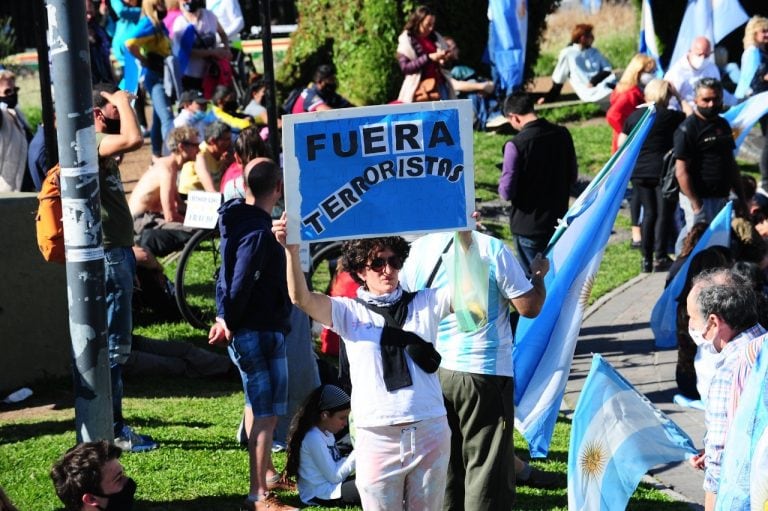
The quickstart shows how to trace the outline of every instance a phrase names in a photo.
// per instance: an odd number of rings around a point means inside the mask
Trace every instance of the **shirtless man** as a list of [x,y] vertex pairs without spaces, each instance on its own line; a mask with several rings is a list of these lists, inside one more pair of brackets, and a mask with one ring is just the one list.
[[177,174],[185,162],[194,161],[199,149],[199,137],[196,129],[189,127],[171,129],[166,143],[170,151],[170,156],[158,158],[139,180],[129,199],[129,207],[134,220],[134,230],[137,243],[157,256],[162,256],[182,246],[191,235],[182,225],[184,217],[181,211],[182,206],[177,187]]

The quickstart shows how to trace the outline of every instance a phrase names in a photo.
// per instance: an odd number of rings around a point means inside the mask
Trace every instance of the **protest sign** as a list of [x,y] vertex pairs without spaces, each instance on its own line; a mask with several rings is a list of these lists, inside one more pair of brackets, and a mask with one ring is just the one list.
[[289,243],[395,235],[473,228],[474,193],[472,107],[468,100],[361,107],[283,116],[283,139],[285,174],[285,198],[288,223]]
[[214,192],[194,191],[190,191],[187,200],[187,208],[183,225],[187,227],[207,229],[212,229],[216,228],[218,220],[218,209],[221,205],[222,195]]

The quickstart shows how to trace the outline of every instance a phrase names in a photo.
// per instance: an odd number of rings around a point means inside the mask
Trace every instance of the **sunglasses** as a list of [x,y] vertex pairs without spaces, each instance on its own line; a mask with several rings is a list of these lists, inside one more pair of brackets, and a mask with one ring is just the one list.
[[20,89],[19,87],[12,87],[14,88],[9,88],[4,90],[3,93],[3,97],[9,96],[15,94],[16,92],[17,94]]
[[394,255],[387,258],[378,257],[371,260],[371,262],[366,266],[373,271],[378,273],[383,271],[386,265],[395,270],[400,270],[403,265],[403,260],[399,257]]
[[199,143],[192,142],[188,141],[183,141],[182,140],[181,145],[188,147],[198,147],[199,145]]

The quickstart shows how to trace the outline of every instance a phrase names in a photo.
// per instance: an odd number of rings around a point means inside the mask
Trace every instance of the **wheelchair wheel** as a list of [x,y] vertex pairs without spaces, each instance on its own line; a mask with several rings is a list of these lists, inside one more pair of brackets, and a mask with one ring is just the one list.
[[194,327],[207,330],[215,321],[216,313],[215,293],[218,274],[220,266],[219,239],[218,229],[198,231],[187,243],[178,262],[175,284],[176,288],[176,302],[183,317]]

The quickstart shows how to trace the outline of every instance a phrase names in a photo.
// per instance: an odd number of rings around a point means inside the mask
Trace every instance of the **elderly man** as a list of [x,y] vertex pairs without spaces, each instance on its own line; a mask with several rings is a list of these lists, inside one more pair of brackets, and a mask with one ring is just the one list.
[[714,510],[720,475],[720,468],[724,446],[730,424],[728,410],[731,387],[742,349],[753,339],[767,332],[758,322],[755,294],[747,282],[724,268],[700,274],[694,280],[686,301],[689,317],[689,330],[691,337],[703,351],[708,351],[714,362],[714,374],[707,392],[705,419],[706,430],[703,453],[693,458],[691,462],[696,468],[704,469],[705,511]]
[[95,511],[109,509],[132,509],[134,497],[137,486],[134,480],[126,476],[119,459],[122,453],[121,449],[105,441],[82,443],[71,449],[54,464],[50,473],[56,494],[65,506],[66,511]]
[[32,188],[23,186],[27,165],[27,157],[28,141],[31,137],[26,121],[17,106],[19,88],[15,85],[15,75],[9,70],[0,70],[0,192],[14,192]]
[[733,154],[735,146],[732,131],[728,122],[719,116],[722,109],[723,88],[719,81],[711,78],[705,78],[696,83],[694,100],[695,104],[694,114],[687,117],[674,133],[674,154],[676,158],[676,175],[680,188],[680,205],[685,215],[685,226],[681,231],[678,241],[679,247],[691,227],[698,222],[710,222],[726,203],[732,188],[739,199],[744,202],[740,173]]
[[[710,57],[712,50],[710,41],[705,36],[697,36],[693,41],[688,53],[679,60],[671,65],[664,78],[674,86],[682,100],[692,106],[694,105],[696,83],[703,78],[713,78],[720,81],[721,76],[717,66]],[[725,103],[730,106],[735,103],[733,96],[726,92]],[[671,104],[673,109],[678,102],[674,100]]]

